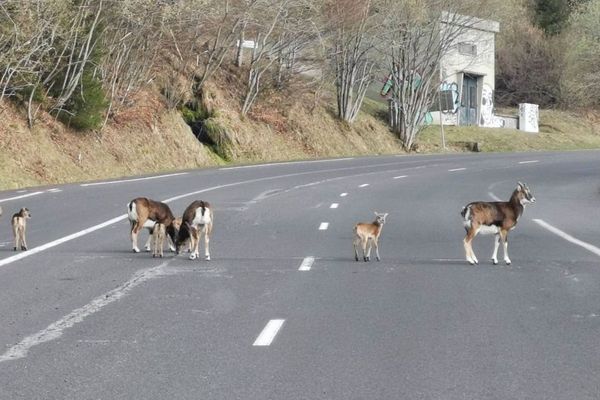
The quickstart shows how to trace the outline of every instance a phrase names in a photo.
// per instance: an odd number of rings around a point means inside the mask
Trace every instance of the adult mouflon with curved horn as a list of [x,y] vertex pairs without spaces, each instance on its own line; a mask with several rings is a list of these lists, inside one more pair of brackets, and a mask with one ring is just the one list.
[[528,186],[524,183],[519,182],[508,201],[485,202],[481,201],[470,203],[462,209],[461,214],[463,218],[463,224],[467,233],[463,241],[466,255],[466,260],[471,264],[478,264],[478,260],[474,253],[472,246],[473,238],[479,233],[495,234],[495,241],[492,259],[493,265],[498,263],[497,256],[500,240],[503,244],[504,260],[508,266],[512,263],[508,255],[508,232],[514,228],[523,212],[526,204],[534,203],[536,200]]

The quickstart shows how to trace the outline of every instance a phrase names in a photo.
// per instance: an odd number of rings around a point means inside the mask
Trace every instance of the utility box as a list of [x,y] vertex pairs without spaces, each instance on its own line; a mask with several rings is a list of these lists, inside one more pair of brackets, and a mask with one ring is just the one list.
[[539,107],[537,104],[521,103],[519,106],[519,130],[532,133],[539,133]]

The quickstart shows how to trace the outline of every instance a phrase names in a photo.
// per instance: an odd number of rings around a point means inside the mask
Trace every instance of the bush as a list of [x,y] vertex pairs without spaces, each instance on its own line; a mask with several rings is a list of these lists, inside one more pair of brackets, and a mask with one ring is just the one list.
[[100,80],[94,77],[90,72],[85,71],[80,86],[72,97],[67,102],[63,108],[67,111],[59,112],[58,117],[62,122],[78,130],[89,130],[99,128],[102,124],[104,119],[104,115],[108,106],[108,102],[105,96]]

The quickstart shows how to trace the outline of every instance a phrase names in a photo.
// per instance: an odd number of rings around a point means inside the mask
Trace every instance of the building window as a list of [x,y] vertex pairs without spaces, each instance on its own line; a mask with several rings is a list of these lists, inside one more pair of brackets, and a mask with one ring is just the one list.
[[474,56],[478,55],[477,54],[477,46],[472,43],[462,42],[458,44],[458,49],[460,54]]

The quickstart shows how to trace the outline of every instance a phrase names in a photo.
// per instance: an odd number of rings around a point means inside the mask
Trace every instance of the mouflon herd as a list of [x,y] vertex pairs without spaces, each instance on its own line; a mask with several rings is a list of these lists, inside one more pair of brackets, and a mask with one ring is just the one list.
[[[204,260],[211,260],[209,244],[214,222],[213,211],[210,203],[200,200],[193,201],[185,210],[181,218],[176,218],[167,204],[139,196],[127,204],[127,216],[130,223],[130,234],[133,252],[140,252],[137,241],[139,232],[146,229],[151,233],[144,247],[146,251],[151,252],[153,257],[162,257],[165,239],[168,243],[169,249],[179,255],[186,245],[192,260],[199,258],[199,246],[202,236],[204,240]],[[504,260],[507,265],[512,264],[508,254],[508,232],[514,229],[527,204],[533,204],[536,200],[527,184],[519,182],[508,201],[495,201],[491,202],[481,201],[472,202],[463,207],[461,213],[466,234],[463,243],[467,262],[472,265],[479,263],[472,247],[473,240],[478,233],[495,235],[494,248],[491,259],[493,264],[498,264],[497,254],[501,242],[503,244]],[[353,245],[355,260],[359,261],[359,247],[362,251],[362,259],[366,262],[371,260],[370,254],[374,246],[377,261],[381,261],[378,242],[388,214],[375,212],[375,220],[369,223],[361,222],[354,225]],[[27,250],[26,234],[27,220],[32,217],[28,208],[22,208],[10,218],[15,241],[14,250]],[[0,206],[0,217],[3,210]]]

